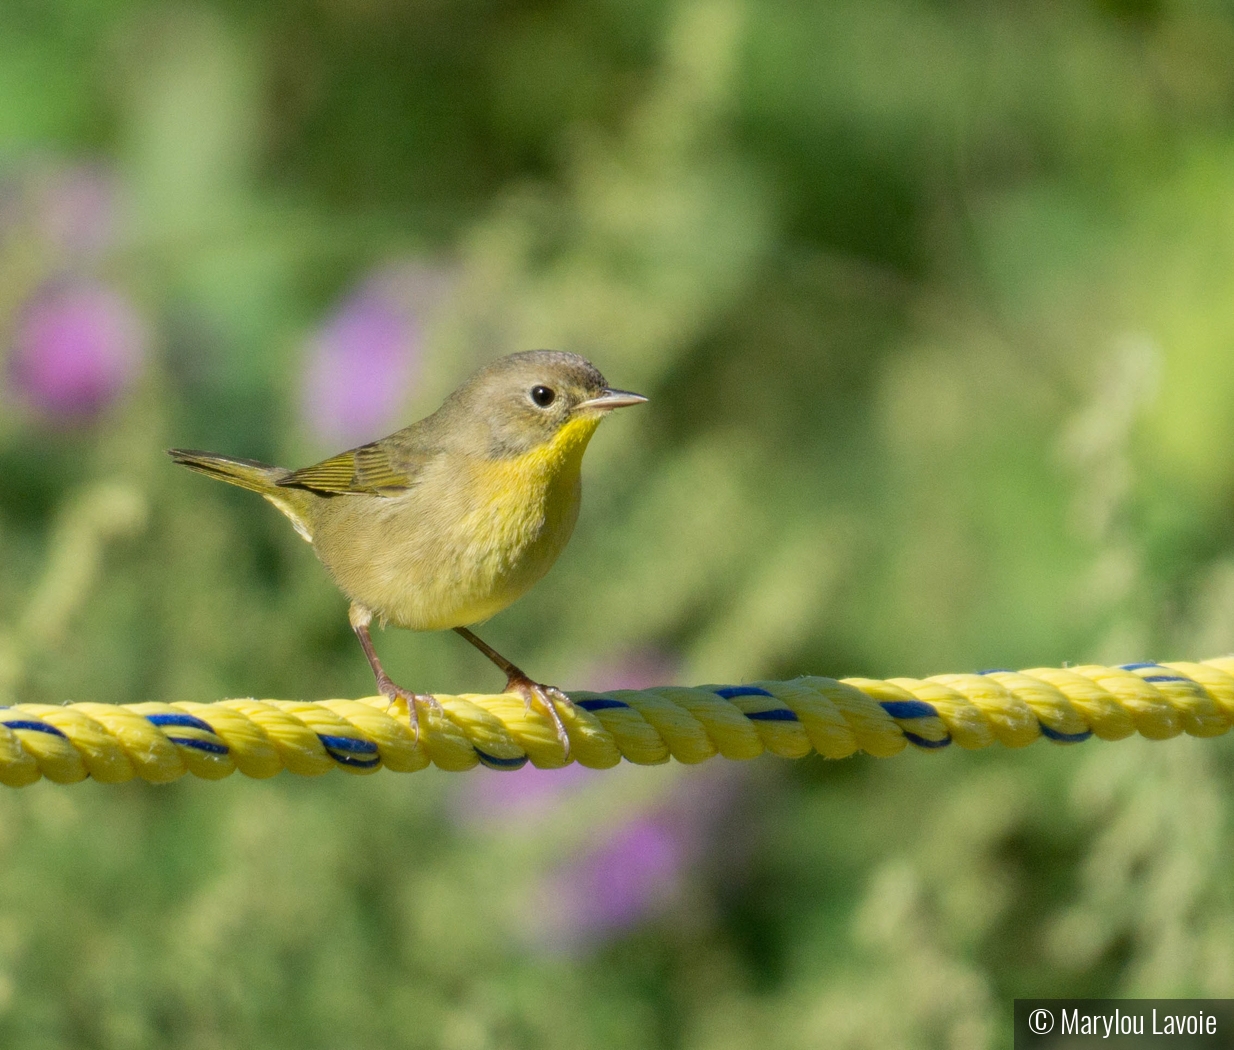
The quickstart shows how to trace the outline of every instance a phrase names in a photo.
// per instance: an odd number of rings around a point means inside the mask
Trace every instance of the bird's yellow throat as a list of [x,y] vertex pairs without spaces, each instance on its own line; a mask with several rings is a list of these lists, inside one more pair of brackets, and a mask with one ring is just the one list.
[[589,412],[572,419],[561,427],[550,441],[519,458],[527,462],[528,467],[542,462],[543,468],[551,473],[579,463],[602,417],[598,412]]
[[537,489],[557,481],[571,480],[579,475],[583,454],[602,417],[597,413],[589,413],[571,420],[562,426],[549,441],[517,457],[489,461],[485,472],[500,488],[517,490],[521,496],[529,496]]

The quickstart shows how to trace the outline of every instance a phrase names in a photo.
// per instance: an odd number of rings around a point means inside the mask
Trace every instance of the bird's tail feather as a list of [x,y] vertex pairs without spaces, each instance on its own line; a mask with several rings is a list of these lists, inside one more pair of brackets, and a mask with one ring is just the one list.
[[279,480],[289,475],[288,470],[251,460],[225,456],[197,450],[171,449],[167,451],[174,461],[198,472],[265,495],[276,489]]

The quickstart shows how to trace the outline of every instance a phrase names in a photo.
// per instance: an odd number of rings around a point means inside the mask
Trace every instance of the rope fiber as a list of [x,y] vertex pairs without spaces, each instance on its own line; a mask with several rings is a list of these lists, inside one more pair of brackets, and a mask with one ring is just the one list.
[[285,770],[310,777],[337,768],[356,774],[417,771],[431,765],[458,772],[483,764],[495,769],[558,768],[573,760],[592,768],[610,768],[623,759],[635,763],[700,762],[715,755],[746,760],[766,752],[792,759],[815,753],[839,759],[860,751],[887,758],[910,747],[933,752],[953,743],[964,749],[1025,746],[1042,737],[1059,744],[1139,735],[1158,741],[1183,733],[1204,737],[1223,735],[1234,725],[1234,656],[1207,661],[1003,670],[884,680],[811,677],[734,686],[669,687],[571,694],[572,707],[558,706],[571,743],[568,757],[549,718],[513,694],[438,696],[441,710],[420,705],[418,735],[411,727],[405,702],[393,705],[383,697],[319,702],[233,699],[211,703],[21,704],[0,708],[0,784],[19,788],[44,778],[62,784],[84,780],[170,782],[188,773],[204,779],[221,779],[236,771],[260,779]]

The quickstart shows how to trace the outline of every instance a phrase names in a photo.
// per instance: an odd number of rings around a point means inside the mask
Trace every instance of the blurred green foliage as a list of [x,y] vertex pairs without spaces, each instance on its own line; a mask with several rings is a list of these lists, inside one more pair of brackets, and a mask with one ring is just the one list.
[[[985,667],[1218,655],[1234,639],[1234,7],[1206,0],[987,3],[976,0],[302,0],[9,0],[0,7],[0,289],[0,696],[30,701],[362,696],[373,688],[338,594],[287,524],[260,501],[173,469],[161,451],[174,443],[297,465],[329,452],[301,389],[314,345],[368,275],[412,267],[415,370],[399,418],[427,411],[472,367],[503,352],[545,346],[577,350],[653,403],[603,427],[589,454],[583,515],[571,546],[544,584],[487,628],[487,639],[545,680],[604,689],[647,673],[690,683],[813,674],[920,675]],[[1009,1047],[1011,998],[1032,995],[1234,995],[1230,743],[1134,741],[1010,752],[614,771],[578,782],[496,774],[35,788],[0,793],[0,1045],[26,1048],[417,1047]],[[30,311],[67,282],[69,299],[142,343],[75,412],[49,402],[64,374],[36,371],[49,339]],[[396,678],[425,691],[489,690],[496,673],[456,638],[388,632],[377,640]],[[609,878],[630,906],[597,919],[568,911],[553,885],[609,895]]]

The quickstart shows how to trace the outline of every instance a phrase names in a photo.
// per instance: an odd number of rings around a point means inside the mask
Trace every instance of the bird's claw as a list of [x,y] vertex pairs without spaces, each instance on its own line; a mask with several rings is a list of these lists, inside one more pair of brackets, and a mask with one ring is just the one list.
[[407,704],[409,724],[414,736],[415,742],[419,743],[419,726],[418,705],[423,704],[433,710],[439,711],[443,710],[441,703],[432,694],[419,694],[401,687],[385,676],[377,680],[379,692],[387,698],[392,707],[401,700]]
[[559,702],[567,708],[572,708],[573,702],[561,689],[532,681],[524,675],[511,675],[506,684],[506,692],[514,693],[523,697],[528,710],[537,705],[549,718],[555,728],[558,739],[563,748],[565,759],[569,758],[571,749],[569,736],[556,706]]

